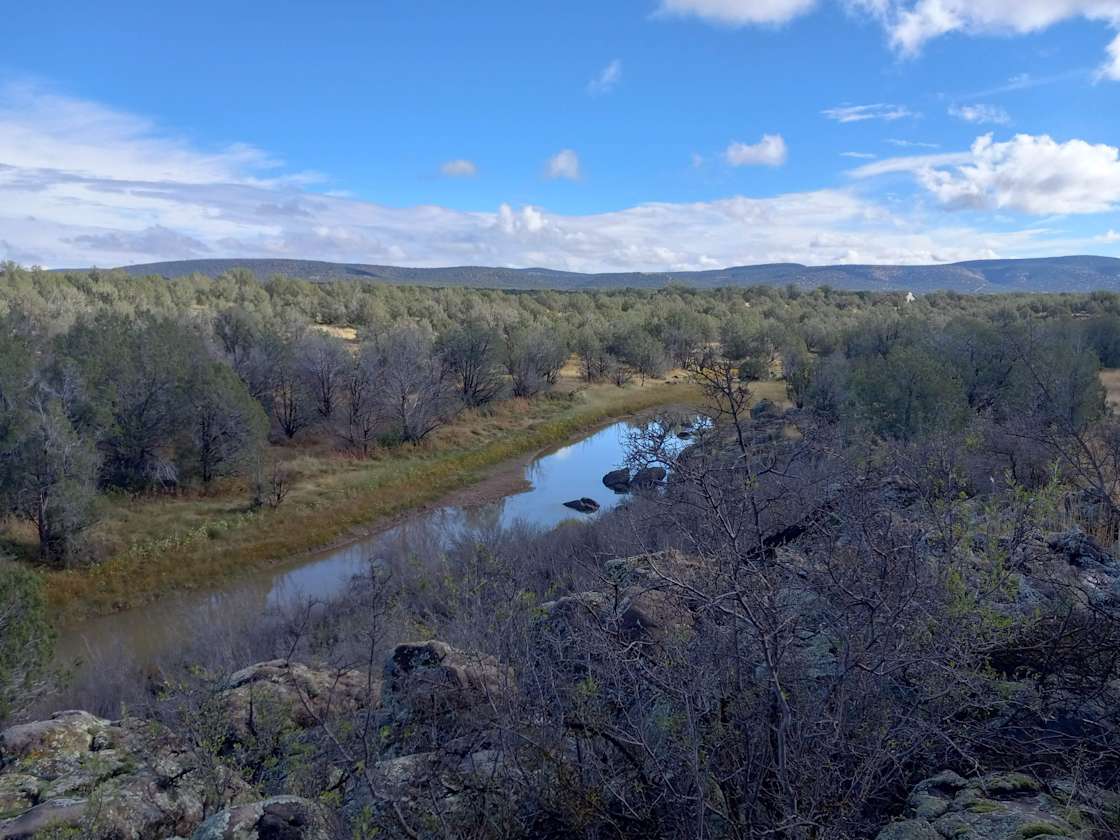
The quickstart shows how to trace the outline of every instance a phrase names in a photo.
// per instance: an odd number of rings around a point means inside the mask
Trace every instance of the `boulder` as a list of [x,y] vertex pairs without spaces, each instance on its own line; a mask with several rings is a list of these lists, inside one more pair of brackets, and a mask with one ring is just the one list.
[[28,838],[48,829],[73,830],[84,836],[135,838],[188,834],[203,820],[204,804],[216,794],[220,801],[231,801],[246,790],[246,785],[229,769],[217,764],[203,770],[184,742],[162,724],[130,718],[112,722],[81,711],[66,711],[47,719],[8,728],[0,736],[0,839]]
[[381,680],[376,678],[371,684],[366,673],[353,670],[314,669],[302,664],[282,659],[278,659],[247,666],[230,677],[224,695],[231,736],[237,742],[254,735],[263,721],[270,729],[294,727],[304,729],[317,725],[317,720],[333,713],[348,712],[380,704]]
[[626,492],[630,489],[631,477],[629,469],[623,468],[606,473],[602,479],[602,483],[607,487],[617,493],[622,493]]
[[967,780],[949,770],[918,784],[909,797],[905,817],[886,826],[878,833],[877,840],[937,840],[941,838],[974,838],[978,840],[1023,840],[1027,838],[1059,837],[1088,839],[1090,832],[1081,827],[1080,820],[1069,821],[1065,818],[1071,813],[1068,804],[1046,794],[1039,783],[1030,777],[1020,773],[993,773]]
[[595,500],[587,497],[564,502],[564,506],[582,513],[589,514],[599,511],[600,506]]
[[390,755],[417,751],[403,748],[404,742],[445,745],[449,739],[486,729],[493,722],[495,706],[507,698],[514,681],[514,673],[491,656],[458,650],[442,642],[433,641],[398,644],[385,664],[382,697],[383,737],[391,744]]
[[659,466],[651,466],[638,470],[635,474],[632,481],[632,485],[636,487],[651,487],[664,481],[667,475],[666,468]]
[[208,819],[193,833],[191,840],[329,840],[332,836],[321,808],[309,800],[291,796],[280,796],[260,801],[234,806],[218,813]]

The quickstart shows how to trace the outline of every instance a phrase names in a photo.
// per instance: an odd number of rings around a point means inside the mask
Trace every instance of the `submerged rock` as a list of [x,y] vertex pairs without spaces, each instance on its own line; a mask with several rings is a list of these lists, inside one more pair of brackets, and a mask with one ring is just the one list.
[[600,509],[600,505],[595,500],[588,497],[584,497],[579,499],[563,502],[564,506],[582,513],[590,514],[596,512]]
[[625,468],[612,471],[603,476],[602,482],[605,486],[618,493],[622,493],[626,492],[630,489],[631,479],[630,471]]

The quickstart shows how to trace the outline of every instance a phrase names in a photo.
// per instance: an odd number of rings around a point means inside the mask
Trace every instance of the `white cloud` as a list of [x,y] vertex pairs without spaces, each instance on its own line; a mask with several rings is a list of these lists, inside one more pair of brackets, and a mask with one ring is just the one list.
[[1096,240],[1102,242],[1110,244],[1120,242],[1120,233],[1110,228],[1106,233],[1096,238]]
[[782,24],[810,11],[817,5],[816,0],[661,0],[658,12],[664,15],[696,17],[719,25],[741,26],[763,24]]
[[622,63],[620,59],[614,59],[605,67],[588,83],[587,90],[592,95],[602,95],[612,92],[622,79]]
[[1111,42],[1107,49],[1107,59],[1101,66],[1098,72],[1098,77],[1115,81],[1120,81],[1120,35],[1118,35]]
[[468,212],[432,205],[398,209],[337,194],[313,193],[303,179],[270,167],[271,178],[259,177],[267,154],[201,150],[140,119],[89,103],[55,96],[45,103],[0,93],[0,257],[55,267],[106,266],[199,256],[298,258],[424,266],[451,265],[546,266],[571,270],[681,270],[741,264],[794,261],[815,264],[855,261],[908,264],[996,256],[1023,256],[1092,250],[1092,240],[1060,240],[1037,228],[1004,233],[980,230],[946,214],[933,219],[905,207],[899,212],[868,198],[858,189],[826,189],[758,198],[739,196],[693,203],[651,202],[590,215],[561,215],[536,206],[501,205],[494,211]]
[[441,171],[445,176],[452,177],[472,177],[477,175],[478,171],[477,165],[473,161],[465,159],[454,159],[446,162],[441,165]]
[[577,153],[570,149],[564,149],[550,158],[546,165],[546,176],[551,179],[579,180],[582,176],[581,164]]
[[1079,139],[1058,142],[1046,135],[1019,134],[1009,141],[996,143],[990,134],[977,138],[969,152],[894,158],[866,165],[853,171],[852,176],[863,178],[898,172],[910,172],[941,204],[953,209],[1013,210],[1036,215],[1096,213],[1110,211],[1120,206],[1120,149],[1103,144],[1091,144]]
[[895,121],[901,119],[919,116],[905,106],[881,103],[862,105],[845,105],[826,109],[821,112],[827,118],[843,123],[850,123],[871,120]]
[[[904,55],[916,55],[928,41],[956,31],[968,35],[1005,34],[1025,34],[1042,30],[1063,21],[1078,18],[1101,22],[1113,27],[1120,27],[1120,0],[849,0],[849,5],[870,13],[884,24],[892,46]],[[1120,68],[1115,61],[1116,54],[1112,53],[1113,61],[1104,65],[1101,72],[1104,77],[1120,79]]]
[[949,115],[973,124],[990,124],[1005,125],[1011,122],[1010,116],[1002,107],[984,104],[951,105],[948,110]]
[[774,166],[780,166],[786,162],[788,155],[788,150],[783,137],[779,134],[765,134],[757,144],[747,144],[739,142],[733,142],[726,149],[724,155],[726,161],[733,166],[757,165]]
[[[1120,0],[839,0],[846,8],[869,17],[883,25],[892,46],[903,55],[914,56],[931,40],[952,33],[972,35],[1023,34],[1039,31],[1066,20],[1081,18],[1102,23],[1120,30]],[[818,5],[816,0],[660,0],[659,13],[664,15],[693,16],[720,25],[782,24],[811,11]],[[1120,35],[1108,47],[1108,57],[1098,69],[1097,78],[1120,80]]]
[[849,172],[852,177],[863,179],[889,174],[922,172],[937,167],[959,164],[966,164],[972,160],[971,154],[965,152],[957,153],[942,153],[889,158],[863,165]]
[[840,153],[841,156],[854,159],[860,159],[869,160],[876,159],[877,155],[870,153],[854,151],[845,151]]
[[884,142],[890,145],[900,148],[917,148],[932,149],[939,148],[940,144],[931,142],[915,141],[896,138],[887,138]]

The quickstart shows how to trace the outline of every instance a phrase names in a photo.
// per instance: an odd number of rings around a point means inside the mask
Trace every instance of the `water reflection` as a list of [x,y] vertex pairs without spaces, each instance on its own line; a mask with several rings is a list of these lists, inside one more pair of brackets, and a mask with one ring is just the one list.
[[[626,496],[613,493],[601,484],[603,474],[625,464],[632,434],[641,427],[621,421],[581,440],[538,458],[526,468],[525,476],[531,488],[487,504],[467,507],[444,507],[420,514],[370,538],[303,559],[285,568],[266,570],[209,592],[194,592],[167,599],[150,606],[92,620],[67,630],[60,639],[59,658],[104,661],[107,655],[119,661],[150,661],[182,644],[207,617],[235,611],[249,621],[298,598],[326,599],[342,591],[370,559],[401,549],[414,556],[436,555],[460,537],[498,532],[519,522],[548,530],[567,520],[591,520],[625,501]],[[584,497],[594,498],[601,506],[598,514],[581,514],[564,507],[563,502]]]

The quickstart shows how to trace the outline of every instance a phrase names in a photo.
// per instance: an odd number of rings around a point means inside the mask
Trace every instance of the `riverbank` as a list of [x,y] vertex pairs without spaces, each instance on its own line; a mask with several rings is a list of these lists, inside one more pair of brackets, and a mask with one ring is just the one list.
[[533,400],[510,400],[485,413],[467,413],[423,446],[380,451],[370,460],[356,460],[321,446],[277,447],[277,454],[294,474],[291,492],[279,509],[248,510],[246,490],[232,485],[214,496],[116,500],[94,538],[107,547],[107,559],[94,567],[48,573],[47,592],[53,611],[67,622],[132,608],[174,592],[212,585],[326,546],[352,540],[400,516],[470,487],[493,475],[493,492],[506,491],[503,466],[586,433],[600,425],[634,413],[695,398],[695,389],[681,380],[618,387],[600,384]]

